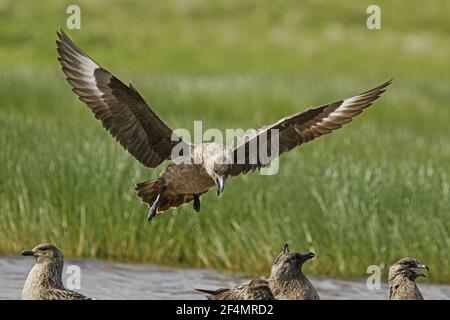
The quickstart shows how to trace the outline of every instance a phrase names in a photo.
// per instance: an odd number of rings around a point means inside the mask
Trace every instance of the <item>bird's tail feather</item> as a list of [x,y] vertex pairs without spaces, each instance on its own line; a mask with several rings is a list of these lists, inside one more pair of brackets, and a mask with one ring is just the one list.
[[[165,179],[162,177],[156,179],[136,184],[135,190],[143,202],[147,203],[150,208],[160,194],[162,196],[158,199],[157,210],[158,213],[164,212],[171,208],[176,208],[188,203],[193,200],[193,194],[180,194],[168,188],[167,188]],[[204,192],[199,194],[199,196],[204,193]]]
[[136,184],[135,190],[140,198],[141,198],[143,202],[147,203],[150,207],[156,199],[161,190],[164,185],[164,181],[160,178],[159,178],[139,183]]

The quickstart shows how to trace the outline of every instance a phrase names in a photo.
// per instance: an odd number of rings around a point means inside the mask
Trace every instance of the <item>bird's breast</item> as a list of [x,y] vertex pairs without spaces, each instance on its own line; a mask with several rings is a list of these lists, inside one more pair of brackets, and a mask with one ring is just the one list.
[[34,265],[28,276],[23,288],[22,293],[22,299],[25,300],[35,300],[40,299],[41,285],[41,271],[40,265]]
[[171,164],[162,175],[165,178],[167,187],[173,190],[178,193],[183,194],[199,194],[203,193],[207,191],[214,186],[214,181],[206,173],[204,169],[201,165],[191,164]]

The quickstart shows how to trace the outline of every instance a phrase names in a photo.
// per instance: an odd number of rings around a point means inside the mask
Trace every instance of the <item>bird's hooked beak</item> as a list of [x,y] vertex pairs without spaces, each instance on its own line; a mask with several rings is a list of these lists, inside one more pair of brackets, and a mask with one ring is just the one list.
[[21,255],[24,256],[35,256],[35,252],[32,250],[25,250],[21,252]]
[[307,252],[309,253],[301,254],[302,261],[306,261],[315,257],[315,254],[312,252]]
[[415,274],[418,276],[426,277],[426,274],[418,270],[422,269],[426,269],[428,273],[429,271],[429,266],[424,264],[419,264],[416,266],[417,267],[413,269]]
[[225,182],[227,179],[228,178],[228,174],[222,176],[217,178],[215,181],[217,192],[218,197],[223,191]]

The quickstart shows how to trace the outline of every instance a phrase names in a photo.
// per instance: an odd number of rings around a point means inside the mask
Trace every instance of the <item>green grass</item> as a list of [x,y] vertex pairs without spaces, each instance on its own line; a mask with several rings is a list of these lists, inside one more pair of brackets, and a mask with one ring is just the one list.
[[198,1],[146,2],[113,1],[111,5],[82,1],[82,31],[68,31],[73,39],[100,63],[126,82],[131,80],[163,119],[173,127],[193,128],[193,120],[203,120],[203,128],[249,128],[274,121],[283,116],[309,107],[356,94],[393,77],[394,83],[376,104],[343,129],[297,149],[281,158],[279,174],[272,176],[250,175],[229,180],[222,195],[218,199],[212,191],[202,198],[202,212],[197,216],[190,206],[161,215],[150,225],[146,223],[147,208],[134,195],[133,184],[159,175],[164,166],[150,172],[142,167],[105,132],[87,109],[71,92],[56,61],[55,30],[65,23],[67,2],[0,1],[0,252],[15,252],[45,241],[55,242],[66,255],[149,262],[178,266],[209,267],[252,275],[266,275],[275,256],[287,240],[295,250],[316,250],[317,258],[307,265],[307,273],[345,277],[364,277],[367,265],[378,264],[385,267],[402,256],[413,256],[430,265],[432,281],[450,283],[450,206],[449,77],[448,1],[436,1],[423,8],[422,1],[399,2],[381,1],[383,30],[370,31],[365,28],[367,1],[340,1],[332,5],[327,1],[285,1],[274,7],[271,1],[219,1],[202,4]]

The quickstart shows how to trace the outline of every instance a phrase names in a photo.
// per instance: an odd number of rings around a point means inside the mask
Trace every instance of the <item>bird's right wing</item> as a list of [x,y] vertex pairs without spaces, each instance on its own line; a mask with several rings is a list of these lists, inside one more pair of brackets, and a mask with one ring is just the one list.
[[152,168],[156,167],[165,160],[170,158],[173,147],[179,143],[185,143],[155,114],[133,86],[127,86],[113,75],[96,63],[72,42],[61,29],[57,34],[58,38],[57,43],[58,59],[69,83],[72,87],[73,92],[92,110],[96,118],[100,120],[104,128],[129,152],[144,165]]

